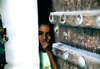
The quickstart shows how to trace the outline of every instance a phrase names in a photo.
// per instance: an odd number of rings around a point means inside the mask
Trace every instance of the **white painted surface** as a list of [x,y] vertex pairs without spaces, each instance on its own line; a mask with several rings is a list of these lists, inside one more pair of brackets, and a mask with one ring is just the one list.
[[9,41],[7,42],[5,47],[6,53],[6,59],[8,63],[5,67],[5,69],[39,69],[39,64],[38,47],[38,19],[37,4],[37,0],[0,0],[0,8],[1,6],[0,11],[1,16],[2,14],[2,21],[5,27],[6,25],[7,29],[7,32],[9,37]]

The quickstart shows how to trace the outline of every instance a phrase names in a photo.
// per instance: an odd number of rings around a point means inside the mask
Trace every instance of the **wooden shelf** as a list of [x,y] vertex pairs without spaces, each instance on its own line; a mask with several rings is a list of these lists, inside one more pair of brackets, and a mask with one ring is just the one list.
[[[52,15],[51,23],[54,24],[66,25],[70,26],[74,26],[85,27],[98,28],[100,29],[100,10],[90,10],[86,11],[72,11],[68,12],[70,11],[64,12],[51,12],[50,15],[51,17]],[[61,23],[61,19],[62,17],[66,17],[64,18],[65,22],[62,21]],[[80,20],[81,21],[78,20],[79,18]],[[50,16],[49,18],[50,21]],[[97,20],[98,18],[98,22]]]

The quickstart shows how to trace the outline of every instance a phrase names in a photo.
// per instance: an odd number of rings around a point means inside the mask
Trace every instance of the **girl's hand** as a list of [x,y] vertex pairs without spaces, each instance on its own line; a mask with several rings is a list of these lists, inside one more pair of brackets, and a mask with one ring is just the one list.
[[40,39],[40,42],[42,46],[45,51],[50,51],[50,46],[49,48],[50,43],[49,45],[49,40],[45,41],[47,40]]

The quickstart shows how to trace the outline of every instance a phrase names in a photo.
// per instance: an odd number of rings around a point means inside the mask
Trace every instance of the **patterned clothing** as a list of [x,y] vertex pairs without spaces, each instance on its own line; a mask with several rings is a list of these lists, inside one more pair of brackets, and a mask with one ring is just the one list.
[[49,57],[47,53],[45,52],[39,51],[40,61],[40,69],[52,69]]

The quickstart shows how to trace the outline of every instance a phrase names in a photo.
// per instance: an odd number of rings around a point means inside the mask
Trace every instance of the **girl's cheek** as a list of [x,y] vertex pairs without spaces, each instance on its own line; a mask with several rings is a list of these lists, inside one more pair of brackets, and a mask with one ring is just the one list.
[[47,41],[48,43],[51,39],[51,37],[48,37]]
[[48,39],[51,40],[51,36],[48,36]]
[[46,41],[49,42],[49,39]]
[[44,39],[41,37],[39,37],[40,42],[42,40]]

